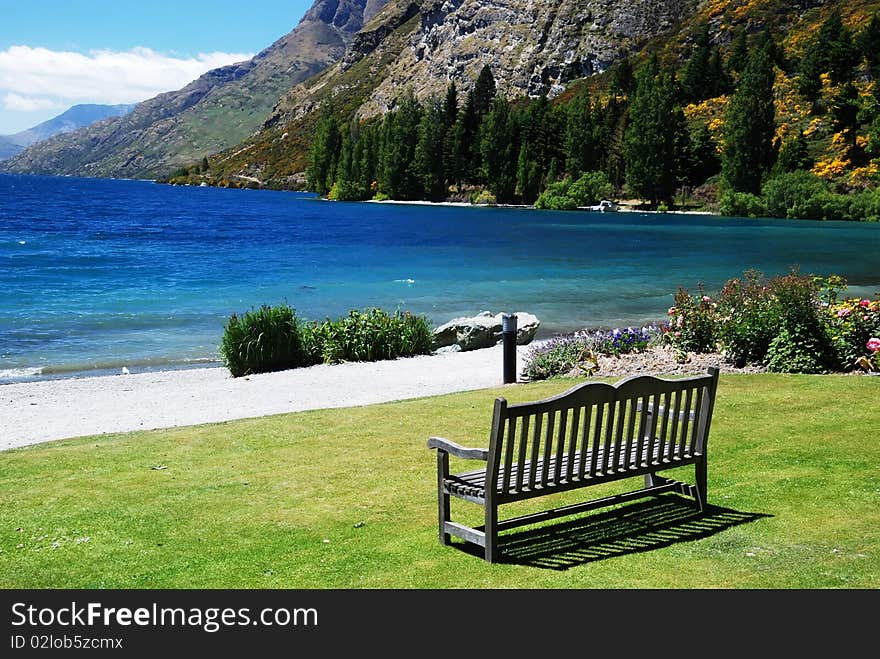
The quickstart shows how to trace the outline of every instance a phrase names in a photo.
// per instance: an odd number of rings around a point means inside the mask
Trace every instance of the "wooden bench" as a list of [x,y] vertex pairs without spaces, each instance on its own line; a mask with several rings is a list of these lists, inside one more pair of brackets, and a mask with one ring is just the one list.
[[[718,379],[718,368],[711,367],[706,375],[672,380],[643,375],[627,378],[614,385],[597,382],[583,383],[558,396],[523,404],[509,404],[503,397],[495,400],[488,448],[467,448],[441,437],[429,437],[428,449],[437,449],[437,479],[440,544],[449,545],[452,535],[485,548],[485,560],[497,561],[499,531],[672,490],[695,498],[701,512],[707,504],[707,474],[706,449]],[[644,476],[644,487],[634,491],[501,521],[497,518],[500,505],[635,476]],[[484,525],[474,528],[450,520],[450,495],[484,507]],[[660,476],[656,472],[694,463],[695,486]],[[449,474],[449,456],[486,462],[483,468],[456,474]]]

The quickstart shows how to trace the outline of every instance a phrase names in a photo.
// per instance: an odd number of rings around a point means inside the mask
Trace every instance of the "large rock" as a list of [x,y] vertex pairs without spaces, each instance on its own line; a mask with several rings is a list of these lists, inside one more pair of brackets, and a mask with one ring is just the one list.
[[[491,347],[502,341],[503,321],[503,313],[494,314],[485,311],[472,317],[462,317],[456,318],[436,328],[433,333],[433,350],[443,349],[455,345],[462,351],[467,351]],[[516,312],[517,320],[517,345],[525,345],[532,341],[541,323],[536,316],[525,312]]]

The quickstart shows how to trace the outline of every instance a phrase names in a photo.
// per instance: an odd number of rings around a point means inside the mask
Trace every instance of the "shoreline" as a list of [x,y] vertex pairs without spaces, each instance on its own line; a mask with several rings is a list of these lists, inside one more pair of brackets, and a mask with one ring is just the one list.
[[[315,366],[235,378],[224,368],[210,367],[0,384],[0,425],[5,431],[0,438],[0,451],[64,439],[214,423],[311,410],[352,407],[505,386],[503,379],[503,344],[466,352],[448,352],[391,360]],[[708,365],[717,365],[726,373],[755,373],[764,370],[755,367],[735,368],[715,354],[691,355],[686,363],[675,362],[671,349],[655,348],[618,357],[599,356],[600,369],[592,377],[623,377],[631,375],[683,375],[704,373]],[[537,340],[517,348],[517,383],[525,382],[521,375],[529,352],[546,341]]]
[[[317,409],[350,407],[494,387],[503,385],[503,345],[479,350],[434,354],[393,360],[315,366],[235,378],[225,368],[205,367],[0,384],[0,427],[5,428],[0,440],[0,451],[67,438],[197,425]],[[537,342],[517,348],[517,373],[521,372],[525,355]]]

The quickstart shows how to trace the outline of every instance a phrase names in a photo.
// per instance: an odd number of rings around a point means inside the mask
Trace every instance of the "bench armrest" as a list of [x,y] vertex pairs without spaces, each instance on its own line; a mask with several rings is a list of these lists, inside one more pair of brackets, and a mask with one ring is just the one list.
[[448,453],[456,457],[467,459],[471,459],[488,461],[488,449],[465,447],[459,445],[447,439],[440,437],[429,437],[427,445],[428,449],[437,449]]

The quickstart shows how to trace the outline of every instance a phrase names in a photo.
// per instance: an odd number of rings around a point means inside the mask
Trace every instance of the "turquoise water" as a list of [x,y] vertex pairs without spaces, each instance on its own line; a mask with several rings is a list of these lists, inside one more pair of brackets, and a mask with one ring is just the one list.
[[873,294],[880,290],[880,226],[869,224],[725,218],[691,215],[533,211],[526,209],[325,202],[309,194],[164,186],[149,182],[0,175],[0,382],[119,369],[123,364],[133,371],[217,363],[217,348],[227,316],[263,304],[290,303],[306,320],[334,317],[368,306],[405,309],[428,316],[434,324],[480,311],[533,313],[543,321],[539,337],[580,328],[644,324],[663,319],[678,286],[695,290],[700,281],[711,291],[751,267],[773,276],[799,265],[801,272],[843,275],[849,279],[852,293]]

